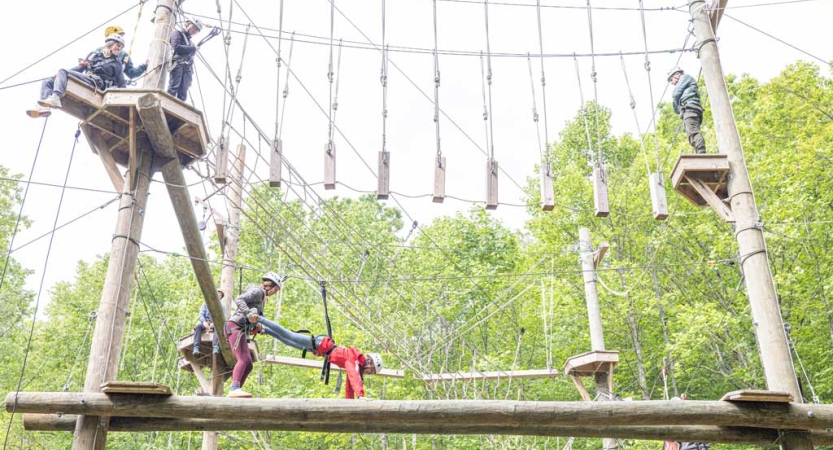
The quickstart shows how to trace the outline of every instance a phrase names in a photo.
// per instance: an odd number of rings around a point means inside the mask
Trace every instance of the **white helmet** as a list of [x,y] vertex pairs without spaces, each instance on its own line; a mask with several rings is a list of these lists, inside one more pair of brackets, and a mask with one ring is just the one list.
[[274,272],[268,272],[263,275],[262,280],[263,281],[270,281],[280,288],[282,288],[282,284],[284,279],[283,277]]
[[194,24],[193,25],[199,30],[197,31],[201,31],[203,27],[203,24],[200,19],[196,18],[192,18],[194,19],[188,19],[186,22],[186,27],[188,23]]
[[108,35],[105,40],[105,44],[106,43],[113,41],[119,43],[124,47],[125,43],[124,39],[120,34],[114,33],[109,35]]
[[383,366],[382,358],[380,354],[378,353],[369,353],[365,355],[366,359],[372,361],[376,371],[376,374],[380,372]]
[[669,81],[670,82],[673,75],[677,73],[684,73],[683,69],[679,67],[674,67],[667,75],[667,81]]

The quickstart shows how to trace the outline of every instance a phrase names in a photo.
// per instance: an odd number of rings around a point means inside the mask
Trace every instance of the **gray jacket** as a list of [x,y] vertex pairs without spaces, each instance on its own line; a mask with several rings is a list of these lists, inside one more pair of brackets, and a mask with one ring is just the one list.
[[236,311],[228,320],[234,322],[242,327],[246,326],[248,316],[251,314],[263,315],[266,299],[265,291],[258,285],[249,285],[244,292],[235,299]]
[[683,74],[680,78],[675,87],[672,94],[672,105],[675,113],[680,114],[682,105],[688,103],[696,103],[697,105],[701,105],[697,81],[691,76],[687,74]]

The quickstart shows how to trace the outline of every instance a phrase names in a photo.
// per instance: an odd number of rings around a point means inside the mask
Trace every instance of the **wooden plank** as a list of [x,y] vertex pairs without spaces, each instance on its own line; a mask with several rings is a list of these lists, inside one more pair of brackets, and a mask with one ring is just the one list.
[[649,185],[652,204],[652,208],[654,219],[660,221],[665,220],[668,216],[667,198],[662,173],[658,172],[650,174],[649,179]]
[[607,217],[609,213],[608,187],[606,174],[603,167],[599,166],[593,168],[593,187],[594,197],[595,217]]
[[[277,355],[264,355],[262,359],[264,363],[283,365],[306,368],[311,368],[319,370],[322,368],[323,360],[318,360],[283,356]],[[382,369],[383,370],[375,375],[379,376],[393,378],[404,378],[404,370]],[[334,365],[333,364],[332,369],[342,371],[344,370]]]
[[549,211],[553,210],[555,205],[554,198],[554,185],[553,174],[551,170],[551,165],[547,163],[542,164],[540,169],[541,191],[540,193],[541,197],[541,206],[543,211]]
[[139,98],[137,105],[138,111],[146,132],[156,153],[161,156],[167,158],[177,158],[172,136],[159,101],[157,94],[146,94]]
[[687,173],[694,172],[727,172],[730,170],[727,154],[682,154],[675,163],[671,176],[672,184],[675,189],[685,180]]
[[558,402],[501,400],[379,400],[368,402],[340,399],[251,398],[246,399],[194,396],[113,396],[90,392],[11,392],[5,399],[6,412],[16,408],[16,413],[65,414],[85,414],[91,416],[224,419],[242,421],[268,417],[275,421],[303,424],[324,423],[357,425],[362,423],[407,425],[418,424],[437,426],[450,423],[488,426],[592,426],[605,437],[601,424],[608,426],[638,426],[703,425],[805,430],[825,430],[833,427],[833,405],[801,404],[794,403],[771,405],[763,409],[760,405],[718,401]]
[[494,160],[486,162],[486,204],[485,209],[489,210],[493,210],[497,209],[499,201],[498,198],[498,162]]
[[445,196],[445,186],[446,164],[446,157],[440,157],[438,161],[434,163],[434,181],[432,203],[443,203]]
[[793,397],[790,393],[781,391],[749,390],[737,390],[726,394],[719,400],[724,401],[757,402],[765,402],[790,403],[794,401]]
[[215,225],[217,233],[218,240],[220,245],[222,255],[225,254],[225,245],[226,241],[225,230],[225,225],[226,227],[225,221],[221,220],[215,220]]
[[580,394],[580,395],[584,401],[592,401],[592,398],[583,384],[580,378],[576,376],[570,376],[573,382]]
[[325,143],[325,167],[324,184],[325,190],[332,190],[336,188],[336,147],[334,142]]
[[619,360],[617,351],[603,350],[605,351],[592,351],[588,352],[568,358],[564,366],[565,373],[568,375],[583,375],[592,374],[598,372],[609,372],[609,365],[616,364]]
[[226,141],[225,136],[220,136],[219,140],[215,148],[216,149],[215,156],[215,165],[214,182],[220,184],[227,184],[228,166],[228,144]]
[[734,216],[730,208],[707,186],[700,180],[687,178],[691,185],[697,192],[715,211],[724,221],[731,223],[735,222]]
[[599,246],[597,251],[593,257],[593,264],[596,269],[600,266],[604,258],[610,247],[609,242],[602,242]]
[[107,148],[106,143],[100,135],[98,131],[84,124],[81,128],[91,147],[98,155],[116,191],[120,193],[124,191],[124,179],[116,163],[110,150]]
[[203,393],[208,394],[212,392],[211,386],[202,371],[202,367],[196,360],[191,352],[182,352],[183,356],[188,362],[197,378]]
[[390,180],[390,152],[384,151],[380,151],[378,155],[378,174],[377,199],[382,200],[386,200],[389,198],[390,190],[389,186]]
[[105,394],[109,395],[116,394],[129,394],[152,395],[158,395],[171,396],[172,394],[170,387],[158,383],[144,382],[120,381],[109,381],[101,384],[101,391]]
[[273,147],[270,158],[270,162],[269,183],[270,187],[281,187],[282,151],[283,151],[281,139],[276,139],[273,144]]
[[[781,437],[778,430],[754,428],[703,426],[607,426],[602,423],[579,427],[498,426],[482,432],[472,425],[445,424],[429,426],[419,425],[408,428],[407,433],[424,434],[481,434],[598,437],[602,434],[606,437],[621,439],[738,444],[745,444],[769,447]],[[188,419],[174,419],[114,417],[110,421],[109,432],[174,432],[214,430],[219,431],[319,431],[333,433],[391,433],[402,432],[402,427],[379,424],[359,424],[358,429],[339,424],[329,424],[325,421],[317,425],[304,425],[275,421],[266,417],[244,420]],[[50,414],[23,414],[23,426],[25,431],[74,431],[77,416]],[[816,446],[833,445],[833,432],[823,432],[814,431],[811,436]]]
[[68,95],[75,97],[93,107],[96,109],[100,108],[103,101],[103,95],[99,93],[92,87],[72,77],[68,77],[67,84],[65,91],[65,96]]
[[541,370],[491,371],[478,371],[450,373],[430,374],[422,377],[422,381],[427,382],[454,381],[464,381],[477,380],[482,381],[516,379],[552,378],[562,375],[558,370],[539,369]]

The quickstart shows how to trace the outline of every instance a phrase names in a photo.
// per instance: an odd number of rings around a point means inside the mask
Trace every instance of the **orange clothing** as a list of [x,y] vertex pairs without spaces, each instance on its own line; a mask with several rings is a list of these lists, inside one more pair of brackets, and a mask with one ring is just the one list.
[[352,399],[355,397],[362,397],[365,395],[361,373],[362,368],[366,360],[365,356],[354,347],[344,347],[336,346],[329,337],[324,337],[319,344],[314,354],[322,357],[329,352],[329,362],[344,369],[347,374],[347,383],[345,387],[345,398]]

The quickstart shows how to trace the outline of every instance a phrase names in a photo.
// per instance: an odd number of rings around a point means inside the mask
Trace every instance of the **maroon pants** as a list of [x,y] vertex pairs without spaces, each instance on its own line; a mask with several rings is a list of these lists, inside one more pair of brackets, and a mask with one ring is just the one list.
[[241,389],[249,374],[252,370],[253,366],[246,336],[244,330],[240,328],[239,324],[229,321],[225,325],[225,329],[229,344],[230,345],[237,360],[232,373],[232,381],[240,383]]

